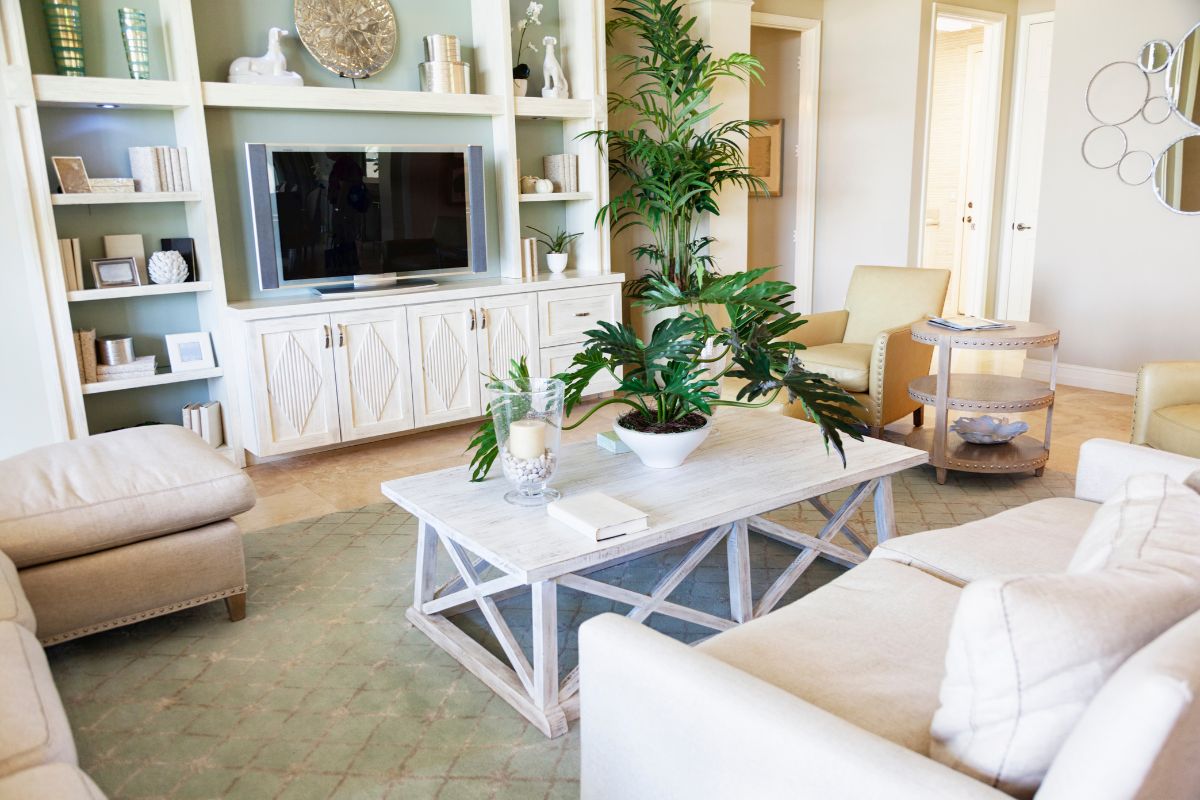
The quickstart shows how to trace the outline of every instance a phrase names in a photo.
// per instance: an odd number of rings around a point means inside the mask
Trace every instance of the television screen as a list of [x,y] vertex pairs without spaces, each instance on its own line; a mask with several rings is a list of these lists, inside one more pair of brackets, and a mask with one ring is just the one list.
[[[483,258],[483,214],[472,220],[472,163],[480,148],[461,147],[451,151],[420,148],[277,146],[250,146],[252,185],[258,183],[255,193],[260,262],[268,256],[278,285],[346,280],[358,275],[433,273],[478,271]],[[258,204],[269,198],[270,229],[259,214]],[[255,147],[261,147],[263,175],[255,181]],[[267,254],[262,246],[265,236],[272,238],[274,253]],[[261,265],[266,289],[267,279],[265,263]]]

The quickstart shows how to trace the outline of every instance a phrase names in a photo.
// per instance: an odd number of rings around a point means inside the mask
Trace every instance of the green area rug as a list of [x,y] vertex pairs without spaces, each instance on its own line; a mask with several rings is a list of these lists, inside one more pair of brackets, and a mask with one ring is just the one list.
[[[246,534],[250,590],[247,620],[230,624],[220,602],[50,648],[51,664],[76,736],[81,764],[112,798],[465,798],[575,798],[579,789],[578,725],[567,735],[550,741],[407,623],[403,612],[410,603],[416,526],[411,517],[387,503]],[[1071,494],[1071,476],[1048,472],[1043,478],[954,476],[946,487],[937,487],[928,468],[899,475],[894,491],[901,533],[946,526],[975,519],[1040,498]],[[728,614],[728,586],[720,547],[671,598],[719,614]],[[594,577],[645,592],[678,549],[615,567]],[[796,555],[790,548],[753,536],[752,565],[757,592]],[[569,632],[591,615],[625,607],[563,589],[560,593],[560,625]],[[841,568],[819,560],[784,601],[789,601],[837,576]],[[650,625],[688,642],[710,633],[675,620],[652,616]],[[814,510],[789,507],[771,515],[815,533],[822,522]],[[518,638],[528,630],[528,601],[515,597],[501,605]],[[565,667],[575,665],[574,635],[561,648]],[[463,615],[462,627],[482,631],[479,617]],[[866,531],[872,522],[869,509],[852,523]]]

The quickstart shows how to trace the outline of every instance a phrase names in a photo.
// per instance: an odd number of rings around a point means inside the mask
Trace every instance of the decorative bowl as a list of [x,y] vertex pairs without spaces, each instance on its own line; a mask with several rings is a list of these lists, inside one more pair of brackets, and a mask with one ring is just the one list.
[[1006,418],[999,419],[986,415],[978,418],[960,417],[948,428],[967,442],[973,444],[987,445],[1008,443],[1018,436],[1030,430],[1028,424],[1022,421],[1011,422]]
[[148,273],[151,280],[154,284],[176,284],[185,282],[190,274],[187,262],[177,250],[154,252],[148,262]]

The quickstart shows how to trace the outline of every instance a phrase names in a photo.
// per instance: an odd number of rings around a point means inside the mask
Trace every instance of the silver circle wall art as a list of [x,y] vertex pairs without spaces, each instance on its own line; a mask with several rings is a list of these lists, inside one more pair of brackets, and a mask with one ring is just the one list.
[[[1190,127],[1200,129],[1200,24],[1196,23],[1174,47],[1166,38],[1147,41],[1138,51],[1135,60],[1111,62],[1098,69],[1086,86],[1083,103],[1089,115],[1097,124],[1085,134],[1080,147],[1081,157],[1088,166],[1100,170],[1113,170],[1120,182],[1137,187],[1152,181],[1155,196],[1168,210],[1185,215],[1200,215],[1200,134],[1185,135],[1172,142],[1156,157],[1151,154],[1159,149],[1133,146],[1125,126],[1139,119],[1147,125],[1160,126],[1176,116]],[[1154,92],[1154,82],[1163,81],[1162,94]]]
[[398,35],[396,16],[389,0],[294,0],[294,10],[297,33],[306,49],[324,68],[344,78],[363,79],[375,75],[388,65],[396,52]]

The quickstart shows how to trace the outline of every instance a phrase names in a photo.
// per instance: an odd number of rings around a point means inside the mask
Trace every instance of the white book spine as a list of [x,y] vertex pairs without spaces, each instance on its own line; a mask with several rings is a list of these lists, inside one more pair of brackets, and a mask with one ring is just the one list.
[[135,190],[139,192],[160,192],[159,176],[153,147],[130,147],[129,152],[131,175],[135,183]]
[[75,352],[76,356],[80,382],[85,382],[84,368],[82,350],[80,338],[80,333],[77,331],[73,331],[73,337]]
[[209,445],[215,448],[220,447],[224,442],[221,407],[219,402],[212,401],[200,406],[201,424],[201,435]]
[[70,240],[66,239],[60,239],[59,243],[60,257],[62,264],[64,284],[68,292],[77,290],[79,288],[75,282],[75,275],[72,250]]
[[193,190],[189,153],[187,148],[179,148],[179,154],[182,176],[182,183],[183,191],[189,192]]
[[175,148],[168,148],[168,152],[171,174],[172,191],[178,192],[184,190],[183,185],[182,172],[179,149]]
[[74,237],[71,242],[72,265],[75,278],[75,284],[77,289],[81,290],[85,289],[80,240]]

